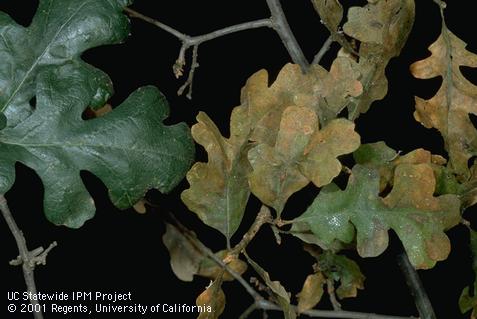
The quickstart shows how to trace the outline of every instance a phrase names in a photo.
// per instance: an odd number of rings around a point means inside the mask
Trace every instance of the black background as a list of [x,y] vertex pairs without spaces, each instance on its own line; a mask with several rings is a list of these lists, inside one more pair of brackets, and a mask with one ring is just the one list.
[[[97,205],[97,216],[78,231],[54,226],[45,219],[42,209],[43,188],[39,177],[27,167],[17,164],[17,180],[12,190],[6,195],[17,222],[25,234],[30,248],[47,245],[55,239],[60,244],[49,254],[47,267],[37,267],[36,273],[38,290],[44,292],[79,291],[132,292],[133,302],[151,305],[159,303],[195,304],[195,298],[209,282],[199,277],[192,283],[181,282],[172,273],[168,261],[169,257],[161,239],[168,212],[173,212],[185,224],[196,231],[202,241],[215,250],[224,249],[224,239],[218,232],[205,226],[180,202],[179,193],[188,186],[185,181],[169,195],[162,195],[155,191],[148,192],[147,198],[159,207],[149,207],[147,215],[140,215],[131,210],[119,211],[109,201],[105,187],[98,179],[84,171],[82,176]],[[269,29],[258,29],[230,35],[201,45],[199,49],[199,68],[196,73],[192,102],[175,94],[185,79],[176,80],[171,71],[181,43],[164,31],[138,20],[132,20],[131,35],[124,44],[93,49],[82,55],[85,60],[109,74],[113,80],[116,92],[111,102],[116,106],[140,85],[155,84],[167,97],[171,106],[170,123],[185,121],[191,126],[198,111],[206,111],[217,124],[224,135],[228,135],[228,120],[232,108],[239,104],[240,89],[250,75],[262,68],[268,69],[272,80],[283,65],[290,60],[277,35]],[[428,55],[427,48],[440,33],[440,19],[438,9],[432,0],[418,0],[416,4],[416,22],[409,40],[400,57],[391,61],[387,71],[390,87],[388,96],[382,101],[374,103],[370,111],[357,120],[357,129],[364,142],[386,141],[391,147],[406,152],[421,147],[445,156],[441,139],[436,130],[428,130],[413,120],[414,94],[429,99],[440,86],[440,79],[421,81],[412,78],[408,70],[411,63]],[[270,16],[264,0],[234,1],[194,1],[180,0],[158,1],[139,0],[131,7],[191,35],[196,35],[234,24]],[[366,276],[365,290],[359,292],[358,298],[343,301],[343,309],[397,315],[417,315],[413,303],[395,259],[402,247],[392,232],[390,248],[378,258],[360,259],[353,253],[346,253],[357,260]],[[419,272],[431,298],[438,318],[463,318],[456,305],[461,291],[472,280],[471,261],[467,246],[467,233],[461,225],[448,232],[453,248],[448,260],[439,264],[431,270]],[[250,246],[249,252],[256,261],[269,271],[272,279],[279,280],[294,294],[299,291],[306,276],[312,272],[313,259],[302,251],[300,241],[284,236],[282,246],[277,245],[269,228],[264,227]],[[328,35],[308,0],[282,0],[290,24],[310,61]],[[0,222],[1,256],[0,260],[1,312],[8,318],[27,318],[31,316],[6,313],[7,291],[24,291],[24,284],[21,270],[7,265],[17,254],[16,246],[5,222]],[[477,41],[473,31],[476,25],[471,1],[450,1],[446,14],[448,27],[468,44],[469,51],[477,52]],[[236,318],[253,301],[237,283],[226,283],[227,306],[223,318]],[[38,5],[36,0],[1,0],[0,10],[7,11],[19,24],[28,25]],[[310,204],[317,192],[312,186],[293,196],[287,205],[284,217],[291,218],[301,213]],[[241,228],[233,239],[235,243],[251,223],[260,203],[252,197]],[[322,62],[328,68],[337,49],[335,45]],[[162,315],[168,318],[194,318],[188,314]],[[477,79],[475,71],[465,68],[464,74],[471,79]],[[206,161],[206,154],[198,147],[197,158]],[[319,304],[322,309],[330,308],[327,300]],[[63,316],[47,314],[46,318],[72,318]],[[471,220],[475,219],[470,208],[465,216]],[[270,313],[270,318],[279,318],[278,313]],[[262,318],[257,311],[251,318]],[[352,1],[360,5],[366,1]]]

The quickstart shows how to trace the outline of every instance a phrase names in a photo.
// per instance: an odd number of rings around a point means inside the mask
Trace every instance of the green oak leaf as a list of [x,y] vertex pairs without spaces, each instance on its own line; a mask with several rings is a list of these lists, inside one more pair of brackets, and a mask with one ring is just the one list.
[[363,257],[372,257],[380,255],[388,246],[388,230],[393,229],[401,240],[413,266],[417,268],[425,269],[433,267],[437,261],[444,260],[450,252],[450,242],[444,231],[458,224],[460,220],[460,201],[456,195],[444,195],[437,197],[433,196],[436,183],[432,168],[427,164],[402,164],[395,168],[393,189],[385,199],[379,197],[379,187],[380,177],[379,172],[375,169],[357,165],[353,169],[347,188],[343,191],[320,193],[312,204],[302,216],[298,217],[295,221],[306,224],[313,233],[328,246],[336,239],[350,244],[356,237],[358,253]]
[[[107,186],[111,200],[119,209],[133,206],[149,188],[156,188],[163,192],[170,191],[184,176],[193,158],[194,150],[189,131],[185,124],[166,126],[162,123],[169,111],[165,98],[155,87],[146,87],[139,89],[113,111],[102,117],[84,121],[80,116],[87,107],[100,108],[112,94],[112,82],[106,74],[81,60],[80,56],[84,51],[99,45],[120,42],[129,32],[128,20],[121,12],[128,1],[112,0],[66,0],[62,1],[42,0],[30,26],[26,29],[18,25],[4,13],[0,13],[0,108],[8,123],[0,132],[0,193],[5,193],[10,189],[15,179],[14,163],[20,162],[35,170],[42,180],[45,188],[44,207],[47,218],[54,223],[77,228],[94,215],[94,202],[81,181],[80,170],[87,170],[99,177]],[[29,101],[36,97],[36,107],[31,106]]]

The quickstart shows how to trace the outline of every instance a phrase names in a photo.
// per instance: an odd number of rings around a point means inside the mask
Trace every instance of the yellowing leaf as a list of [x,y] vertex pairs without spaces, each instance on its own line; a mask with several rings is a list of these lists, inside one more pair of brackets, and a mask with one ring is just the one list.
[[477,114],[477,87],[466,79],[460,71],[460,66],[477,67],[477,55],[465,50],[466,44],[444,26],[438,40],[429,47],[432,56],[411,65],[411,73],[418,79],[428,79],[440,76],[443,80],[440,88],[434,97],[428,100],[416,97],[416,110],[414,114],[415,118],[427,128],[436,128],[443,136],[450,160],[449,165],[463,180],[467,180],[470,176],[468,161],[471,157],[477,155],[477,131],[469,118],[469,114]]
[[213,282],[209,287],[197,297],[196,301],[196,305],[204,308],[206,311],[200,313],[197,319],[216,319],[220,317],[224,310],[226,301],[224,292],[221,287],[222,283],[222,279],[221,276]]
[[331,122],[322,131],[318,131],[318,120],[316,114],[310,108],[295,106],[289,106],[283,113],[277,136],[276,144],[272,147],[267,144],[260,144],[249,151],[249,158],[253,171],[249,177],[251,190],[262,202],[275,208],[279,216],[287,200],[292,194],[306,186],[311,180],[319,187],[327,184],[341,172],[341,164],[335,157],[354,151],[359,145],[360,141],[359,137],[354,131],[354,124],[344,119],[338,119]]
[[350,244],[356,237],[358,253],[363,257],[372,257],[380,255],[388,246],[388,231],[391,227],[401,240],[410,260],[414,267],[424,269],[433,267],[437,261],[445,259],[450,251],[450,243],[444,231],[458,224],[460,220],[460,203],[458,197],[454,195],[433,196],[436,184],[432,168],[426,164],[401,164],[395,169],[393,190],[384,200],[379,195],[379,186],[380,178],[378,170],[357,165],[353,169],[347,188],[343,191],[320,193],[304,214],[295,220],[300,223],[305,223],[309,228],[320,240],[329,245],[336,239]]
[[[247,176],[249,169],[249,164],[246,158],[246,144],[248,132],[238,127],[240,121],[231,121],[237,123],[237,127],[233,125],[230,139],[223,138],[218,129],[212,121],[206,114],[201,112],[197,117],[198,123],[192,127],[193,138],[206,149],[209,159],[208,163],[197,162],[187,174],[187,179],[190,184],[190,188],[184,191],[181,196],[183,201],[191,211],[195,212],[204,223],[220,231],[229,240],[239,226],[243,216],[250,192],[248,186]],[[236,109],[235,115],[240,116],[241,109]]]
[[359,52],[359,71],[363,77],[359,78],[363,85],[363,94],[358,98],[353,100],[349,108],[349,118],[353,120],[358,117],[360,113],[365,113],[373,102],[384,98],[387,93],[387,80],[385,74],[385,69],[391,58],[398,56],[407,39],[413,25],[415,12],[415,5],[414,0],[381,0],[377,1],[368,1],[368,4],[363,7],[351,7],[348,12],[348,21],[344,24],[343,29],[346,34],[360,41]]
[[298,312],[301,313],[304,311],[309,310],[315,307],[320,301],[322,297],[324,291],[322,286],[326,283],[326,279],[321,272],[320,272],[307,276],[302,288],[301,292],[297,295],[298,301]]

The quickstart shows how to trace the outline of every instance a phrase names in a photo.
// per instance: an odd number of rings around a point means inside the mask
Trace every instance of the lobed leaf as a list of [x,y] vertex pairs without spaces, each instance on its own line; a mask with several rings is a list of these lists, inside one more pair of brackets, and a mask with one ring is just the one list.
[[[320,66],[313,66],[309,73],[304,74],[298,65],[288,64],[283,67],[273,84],[269,86],[267,72],[263,70],[256,73],[249,78],[241,93],[241,105],[233,109],[230,125],[231,129],[230,139],[223,138],[218,129],[209,117],[204,113],[200,113],[197,118],[198,122],[192,129],[193,138],[207,150],[209,159],[209,163],[196,163],[186,176],[191,186],[181,196],[183,201],[191,211],[195,212],[204,223],[220,231],[229,240],[240,225],[251,189],[264,203],[274,206],[280,212],[286,200],[291,194],[305,186],[311,180],[319,186],[328,183],[341,171],[341,165],[336,157],[353,151],[359,144],[359,136],[355,133],[353,124],[344,120],[328,125],[321,131],[313,135],[318,129],[318,118],[322,115],[321,121],[326,122],[333,120],[352,95],[360,94],[360,82],[346,74],[350,67],[343,61],[334,63],[330,74]],[[290,162],[306,155],[307,159],[302,161],[299,167]],[[313,136],[314,141],[307,142]],[[288,176],[283,179],[283,173]]]
[[387,93],[387,80],[385,74],[385,69],[390,60],[394,57],[398,56],[404,45],[413,26],[415,13],[415,5],[414,0],[379,0],[377,1],[370,1],[363,7],[351,7],[348,12],[348,20],[343,26],[343,30],[347,35],[360,41],[358,63],[358,70],[361,75],[360,81],[363,85],[363,93],[358,99],[353,99],[348,107],[349,119],[354,120],[360,115],[358,114],[367,112],[372,102],[383,99]]
[[432,168],[426,164],[402,164],[395,168],[393,189],[385,199],[379,197],[379,186],[380,178],[379,173],[376,169],[355,165],[346,190],[332,192],[320,193],[312,204],[302,216],[298,217],[295,221],[307,225],[316,236],[327,245],[331,245],[336,239],[346,243],[351,243],[356,237],[358,253],[363,257],[372,257],[380,255],[388,246],[388,230],[393,229],[400,239],[414,267],[423,269],[433,267],[437,261],[445,259],[450,251],[450,243],[444,231],[458,224],[460,219],[460,203],[456,195],[444,195],[434,198],[435,180]]
[[[54,223],[77,228],[94,215],[94,202],[81,181],[80,170],[87,170],[99,177],[107,186],[111,200],[118,208],[127,208],[138,202],[149,188],[156,188],[163,192],[168,192],[179,183],[192,161],[194,150],[187,126],[183,124],[166,126],[162,123],[169,113],[166,100],[156,88],[146,87],[139,89],[113,111],[101,117],[85,121],[80,116],[87,107],[100,108],[112,94],[112,84],[107,75],[82,61],[79,56],[86,50],[102,44],[117,43],[128,34],[128,19],[121,13],[127,1],[42,0],[30,26],[26,28],[19,26],[4,13],[0,13],[0,93],[0,108],[7,120],[6,126],[0,132],[0,193],[4,193],[10,189],[15,179],[14,164],[20,162],[35,170],[42,180],[45,188],[44,207],[47,218]],[[36,107],[32,107],[28,101],[36,97]]]
[[466,50],[466,44],[443,25],[441,36],[429,48],[432,56],[411,65],[411,73],[418,79],[430,79],[438,76],[442,77],[442,84],[435,96],[427,101],[416,96],[416,110],[414,114],[415,119],[428,128],[436,128],[444,138],[446,149],[449,155],[449,165],[462,181],[467,181],[470,177],[468,161],[471,157],[477,155],[477,131],[469,118],[469,114],[477,114],[477,87],[465,78],[459,68],[463,66],[477,67],[477,55]]
[[336,158],[340,155],[352,152],[359,146],[360,138],[354,131],[354,124],[344,119],[337,119],[331,122],[322,130],[318,131],[318,120],[316,114],[310,109],[305,107],[291,106],[284,110],[277,135],[276,143],[273,148],[266,144],[259,144],[250,150],[248,157],[253,169],[249,177],[251,190],[262,202],[275,208],[279,216],[286,202],[291,195],[304,187],[311,181],[319,187],[327,184],[340,173],[342,165]]
[[[229,240],[238,228],[243,216],[250,192],[247,177],[250,167],[246,155],[248,149],[246,144],[248,135],[247,131],[235,130],[232,126],[232,135],[230,139],[223,138],[218,129],[209,117],[201,111],[197,117],[198,123],[192,127],[192,134],[195,140],[205,148],[208,153],[209,163],[196,163],[187,174],[187,179],[190,184],[190,188],[184,191],[181,195],[182,200],[191,211],[195,212],[204,223],[218,230]],[[233,115],[232,122],[240,125],[241,120],[235,121]],[[236,109],[235,114],[239,113],[241,109]]]

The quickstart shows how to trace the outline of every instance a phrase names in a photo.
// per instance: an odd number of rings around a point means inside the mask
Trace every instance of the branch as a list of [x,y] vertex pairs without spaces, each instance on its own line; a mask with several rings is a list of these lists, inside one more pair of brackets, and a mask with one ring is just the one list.
[[312,62],[312,64],[319,64],[322,59],[331,46],[334,41],[333,36],[330,35],[325,42],[321,48],[315,56]]
[[178,91],[179,96],[183,93],[188,86],[189,88],[187,96],[190,100],[192,92],[192,84],[194,72],[198,66],[197,61],[197,54],[198,46],[203,43],[226,35],[242,31],[264,27],[273,28],[272,19],[261,19],[238,24],[214,31],[203,35],[195,36],[190,36],[179,31],[157,20],[142,14],[130,8],[125,7],[124,10],[131,18],[137,18],[154,25],[174,36],[179,39],[182,43],[178,58],[173,67],[174,74],[178,79],[183,73],[183,69],[186,64],[185,54],[190,47],[193,47],[192,62],[190,69],[189,76],[187,80]]
[[[338,310],[340,311],[328,310],[308,310],[300,313],[309,317],[326,318],[349,319],[419,319],[414,317],[389,316],[369,313],[365,313],[346,311]],[[281,311],[282,309],[277,305],[271,302],[266,300],[261,301],[257,302],[256,307],[260,309]],[[297,309],[296,305],[291,308]]]
[[437,319],[433,309],[430,301],[425,290],[421,281],[416,271],[409,261],[407,254],[404,252],[398,256],[398,264],[405,277],[408,286],[415,301],[415,303],[421,319]]
[[333,279],[327,279],[326,284],[327,288],[327,292],[329,296],[330,301],[334,310],[337,311],[341,310],[341,305],[338,301],[336,297]]
[[183,75],[184,67],[186,64],[185,54],[190,47],[193,47],[192,62],[188,78],[184,85],[179,89],[178,94],[180,95],[189,87],[187,96],[190,100],[192,92],[192,84],[194,72],[198,66],[197,61],[197,50],[199,45],[205,42],[230,34],[237,32],[264,27],[273,28],[278,34],[294,63],[299,64],[304,72],[308,69],[309,64],[291,30],[284,14],[279,0],[266,0],[271,13],[271,18],[255,20],[223,28],[203,35],[195,36],[191,36],[183,33],[157,20],[142,14],[130,8],[125,7],[124,11],[132,18],[137,18],[154,25],[167,32],[180,40],[182,44],[178,57],[173,67],[174,74],[178,78]]
[[[54,241],[45,251],[42,246],[31,251],[28,250],[25,238],[22,232],[17,225],[8,206],[7,201],[4,195],[0,195],[0,209],[5,220],[16,242],[19,252],[19,256],[14,260],[10,261],[10,265],[17,266],[22,265],[25,283],[27,287],[27,291],[33,294],[37,294],[37,292],[34,275],[34,270],[36,266],[40,264],[45,265],[47,254],[58,244]],[[43,315],[41,311],[37,312],[34,312],[34,319],[43,319]],[[36,309],[35,305],[39,305],[38,301],[31,297],[30,301],[33,306],[33,309]]]
[[198,240],[192,235],[190,230],[188,229],[178,221],[176,217],[171,214],[169,215],[174,221],[179,230],[181,230],[184,235],[189,241],[193,245],[201,252],[212,260],[218,265],[224,269],[235,279],[239,282],[252,297],[255,301],[263,299],[263,297],[249,285],[247,281],[239,274],[229,267],[224,261],[219,258],[207,247]]
[[309,63],[303,53],[302,50],[292,32],[287,21],[280,3],[280,0],[267,0],[267,4],[269,8],[272,15],[272,22],[274,30],[277,32],[293,61],[293,62],[301,66],[303,72],[307,71],[309,67]]
[[230,254],[235,255],[240,254],[243,249],[245,249],[250,242],[255,236],[263,225],[269,222],[271,222],[272,218],[269,208],[264,205],[263,204],[255,220],[252,225],[239,243],[231,250]]
[[[193,236],[190,230],[181,224],[171,213],[170,216],[174,221],[177,227],[189,241],[194,246],[205,255],[226,271],[235,279],[239,282],[254,300],[254,303],[239,317],[245,319],[256,309],[282,311],[281,307],[270,301],[265,300],[263,296],[258,293],[242,276],[232,269],[222,260],[215,255],[212,251]],[[408,317],[390,316],[367,313],[345,311],[309,310],[301,313],[310,317],[348,319],[417,319],[413,317]],[[293,309],[297,310],[297,306],[291,305]],[[263,214],[266,215],[265,211]],[[261,212],[265,210],[262,209]]]

